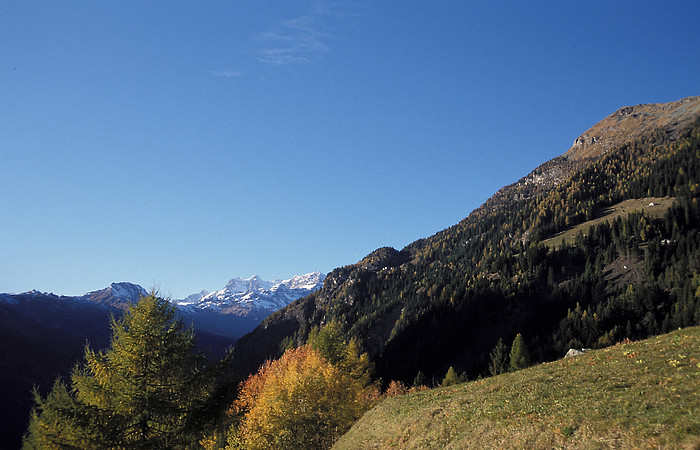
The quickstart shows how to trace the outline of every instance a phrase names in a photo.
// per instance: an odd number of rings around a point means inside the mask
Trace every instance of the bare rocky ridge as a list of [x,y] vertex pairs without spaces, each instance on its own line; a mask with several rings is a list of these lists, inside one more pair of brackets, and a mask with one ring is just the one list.
[[576,139],[570,149],[563,156],[575,160],[598,157],[619,146],[637,139],[642,136],[646,135],[658,128],[663,128],[673,140],[679,131],[690,123],[696,116],[700,115],[700,96],[695,96],[668,103],[652,104],[645,104],[623,107],[596,124]]
[[571,148],[561,155],[546,162],[518,181],[501,189],[474,212],[490,209],[509,201],[525,200],[548,190],[562,182],[572,173],[614,149],[634,141],[659,129],[667,133],[672,140],[676,138],[679,132],[700,115],[700,96],[695,96],[668,103],[635,105],[623,107],[596,124],[577,138]]
[[130,304],[136,303],[143,296],[149,293],[141,286],[126,282],[113,283],[108,287],[104,289],[90,292],[84,295],[82,298],[96,303],[103,304],[123,310],[127,310]]

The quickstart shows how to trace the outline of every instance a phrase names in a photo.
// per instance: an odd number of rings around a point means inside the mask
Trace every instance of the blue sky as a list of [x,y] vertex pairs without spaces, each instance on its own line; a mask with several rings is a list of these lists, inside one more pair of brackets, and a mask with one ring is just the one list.
[[227,1],[28,1],[3,1],[0,6],[0,292],[19,292],[34,289],[72,296],[102,288],[114,281],[131,281],[179,299],[202,289],[220,289],[231,277],[257,274],[268,280],[352,264],[380,246],[401,247],[457,223],[501,187],[519,179],[541,163],[566,151],[578,135],[623,105],[672,101],[700,93],[700,2],[616,1],[567,2]]

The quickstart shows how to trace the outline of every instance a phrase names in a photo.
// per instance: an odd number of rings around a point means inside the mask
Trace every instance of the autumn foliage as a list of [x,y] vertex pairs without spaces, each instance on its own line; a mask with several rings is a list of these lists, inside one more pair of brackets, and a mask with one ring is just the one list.
[[288,350],[279,360],[266,362],[257,373],[249,377],[241,386],[238,399],[233,404],[230,413],[240,419],[238,429],[233,431],[237,443],[245,448],[256,449],[279,448],[329,448],[372,404],[371,389],[342,371],[309,346]]

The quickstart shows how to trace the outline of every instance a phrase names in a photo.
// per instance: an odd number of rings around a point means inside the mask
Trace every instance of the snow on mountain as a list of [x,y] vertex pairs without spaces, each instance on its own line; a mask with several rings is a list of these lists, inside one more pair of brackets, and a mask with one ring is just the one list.
[[[193,315],[201,313],[212,314],[234,315],[253,320],[261,320],[271,313],[302,297],[304,297],[317,290],[322,286],[325,275],[317,271],[304,275],[295,276],[286,280],[275,279],[267,281],[255,276],[245,279],[239,277],[231,279],[222,290],[211,292],[204,290],[180,300],[173,300],[173,304],[177,306],[182,313]],[[72,302],[68,303],[84,302],[100,304],[107,307],[124,310],[148,293],[142,286],[126,282],[118,282],[100,290],[92,291],[81,296],[71,297],[60,297],[54,294],[40,292],[35,290],[20,294],[0,294],[0,302],[7,304],[15,304],[21,299],[35,299]]]
[[123,282],[121,283],[112,283],[108,289],[111,290],[111,294],[113,297],[125,300],[136,301],[142,297],[147,295],[147,291],[141,286],[130,283]]
[[190,305],[198,302],[204,297],[210,293],[206,290],[203,290],[197,293],[192,294],[183,299],[174,301],[176,305],[181,306]]
[[0,302],[4,302],[10,304],[16,304],[19,302],[14,297],[12,294],[8,294],[4,293],[0,295]]
[[276,284],[276,280],[270,281],[266,281],[255,275],[247,279],[235,278],[230,280],[222,291],[218,291],[211,294],[217,294],[224,292],[228,295],[242,294],[248,292],[257,292],[271,289]]
[[295,276],[286,282],[286,283],[290,289],[304,289],[314,291],[318,289],[322,286],[325,276],[319,272],[315,272],[304,275]]
[[84,295],[82,298],[88,300],[98,303],[105,303],[114,306],[126,307],[127,304],[137,302],[142,296],[146,296],[148,293],[144,288],[138,285],[126,282],[122,282],[118,283],[113,283],[108,287],[104,289],[90,292]]
[[246,279],[240,277],[231,279],[223,289],[203,295],[197,301],[197,297],[205,292],[189,296],[185,299],[174,301],[179,306],[209,310],[227,314],[234,314],[242,316],[268,314],[285,306],[297,299],[308,295],[321,287],[325,276],[318,271],[304,275],[295,276],[287,280],[275,280],[265,281],[256,275]]

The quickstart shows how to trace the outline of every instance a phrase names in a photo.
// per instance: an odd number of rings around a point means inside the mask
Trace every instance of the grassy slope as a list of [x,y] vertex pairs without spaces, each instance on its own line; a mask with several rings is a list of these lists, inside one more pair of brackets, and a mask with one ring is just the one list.
[[532,448],[572,448],[641,447],[700,448],[700,327],[692,327],[642,341],[621,344],[575,357],[538,365],[525,370],[445,388],[440,388],[387,399],[370,411],[337,443],[335,448]]
[[[653,218],[663,217],[666,212],[671,206],[676,198],[666,197],[650,197],[642,199],[632,199],[624,201],[606,208],[596,214],[596,218],[573,227],[559,233],[552,237],[541,242],[545,245],[556,248],[560,245],[563,238],[569,246],[574,242],[577,234],[581,232],[585,235],[591,226],[595,226],[605,221],[612,223],[617,217],[626,218],[631,212],[642,212],[646,215]],[[648,206],[652,203],[656,206]]]

